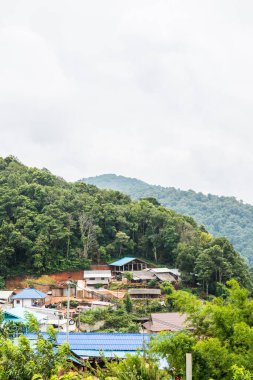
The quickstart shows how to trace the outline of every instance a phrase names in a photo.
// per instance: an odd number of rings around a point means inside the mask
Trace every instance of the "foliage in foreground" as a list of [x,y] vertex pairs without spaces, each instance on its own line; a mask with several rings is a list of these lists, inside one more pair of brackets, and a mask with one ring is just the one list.
[[171,365],[171,373],[184,375],[185,371],[185,354],[189,352],[193,354],[193,375],[194,380],[221,380],[241,379],[245,374],[245,378],[250,379],[253,373],[253,301],[249,296],[249,292],[245,289],[240,287],[236,281],[230,280],[221,297],[214,298],[211,302],[203,302],[191,294],[181,291],[172,293],[173,305],[183,312],[188,313],[189,317],[189,323],[193,331],[180,331],[174,334],[162,334],[151,343],[152,347],[155,352],[165,358]]
[[34,375],[39,375],[33,379],[42,379],[44,380],[53,379],[55,374],[58,378],[59,373],[69,372],[69,364],[67,361],[67,357],[69,353],[68,346],[64,344],[62,345],[54,351],[53,348],[53,342],[45,340],[41,337],[35,342],[35,346],[31,347],[28,339],[21,335],[17,342],[13,343],[11,340],[0,337],[0,380],[31,380]]
[[[235,280],[231,280],[223,290],[222,295],[209,301],[202,301],[188,292],[180,291],[172,291],[166,296],[173,302],[173,307],[189,315],[189,323],[192,331],[181,331],[174,333],[162,333],[152,340],[148,349],[122,360],[110,362],[104,358],[105,366],[93,368],[88,366],[85,374],[70,372],[69,347],[65,344],[53,350],[55,339],[55,332],[50,330],[50,340],[46,340],[39,334],[37,322],[32,315],[27,315],[29,331],[36,331],[39,339],[31,346],[26,338],[21,336],[15,344],[4,335],[0,336],[0,380],[25,380],[88,379],[113,380],[163,380],[171,376],[179,375],[185,380],[185,355],[190,352],[193,356],[193,380],[253,380],[253,300],[249,296],[248,290],[239,286]],[[159,370],[158,357],[165,358],[170,365],[166,370]],[[126,313],[121,306],[120,313]],[[104,310],[97,313],[105,313]]]
[[94,369],[90,368],[91,373],[100,380],[108,380],[112,379],[117,380],[164,380],[168,379],[168,375],[167,371],[159,369],[158,360],[152,354],[148,352],[138,353],[135,355],[130,355],[125,359],[118,362],[116,361],[110,362],[104,359],[105,363],[105,368],[102,370],[98,367]]

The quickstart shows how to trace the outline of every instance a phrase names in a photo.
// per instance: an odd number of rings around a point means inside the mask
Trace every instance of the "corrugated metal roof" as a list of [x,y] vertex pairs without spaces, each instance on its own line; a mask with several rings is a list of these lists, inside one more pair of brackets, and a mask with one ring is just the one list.
[[168,273],[157,273],[155,274],[157,278],[161,281],[175,282],[176,280],[174,276],[172,274]]
[[121,259],[118,259],[120,260],[114,262],[108,265],[113,266],[121,266],[126,264],[136,259],[137,258],[131,257],[125,257]]
[[152,313],[151,316],[151,321],[144,323],[143,326],[148,330],[153,332],[168,331],[178,331],[187,328],[187,315],[176,312],[171,312],[169,313]]
[[156,274],[161,273],[171,273],[171,274],[176,276],[180,276],[180,271],[178,269],[174,268],[173,269],[167,268],[153,268],[149,270],[151,271],[149,272],[158,273]]
[[144,271],[135,271],[131,272],[133,273],[133,280],[137,281],[140,280],[151,280],[155,278],[155,275],[149,271],[148,271],[142,270]]
[[161,294],[161,290],[159,289],[152,289],[144,288],[146,289],[141,288],[138,288],[134,289],[129,289],[128,291],[129,295],[148,294],[146,295],[159,295]]
[[[69,333],[69,338],[70,350],[78,354],[78,351],[94,351],[98,352],[101,351],[106,352],[106,351],[115,353],[116,352],[135,352],[138,348],[142,349],[143,344],[147,344],[150,340],[151,334],[129,333]],[[57,343],[60,345],[66,341],[66,333],[57,333]],[[37,339],[37,334],[29,333],[25,335],[32,340]],[[41,334],[47,339],[48,334]]]
[[152,272],[155,273],[169,273],[169,269],[167,268],[153,268],[149,270]]
[[19,293],[13,296],[12,295],[12,299],[42,299],[46,298],[47,295],[44,293],[36,289],[30,288],[26,288]]
[[96,357],[100,357],[102,356],[108,358],[115,358],[115,357],[125,359],[127,354],[136,354],[136,351],[111,351],[91,350],[72,350],[73,353],[78,356],[82,358]]
[[173,269],[169,269],[169,272],[175,275],[180,277],[181,275],[181,273],[178,269],[174,268]]

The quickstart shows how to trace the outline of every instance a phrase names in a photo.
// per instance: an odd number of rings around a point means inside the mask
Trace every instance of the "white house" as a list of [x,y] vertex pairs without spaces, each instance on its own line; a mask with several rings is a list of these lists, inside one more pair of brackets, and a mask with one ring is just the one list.
[[85,285],[88,286],[92,286],[92,287],[97,284],[104,285],[108,286],[111,281],[112,277],[111,271],[109,270],[85,270],[84,273],[84,277]]
[[[43,308],[26,307],[22,307],[18,306],[20,307],[16,307],[9,309],[5,310],[4,315],[4,321],[6,322],[10,321],[15,322],[21,322],[27,325],[27,314],[31,314],[37,319],[39,326],[40,332],[46,332],[49,325],[53,326],[56,329],[61,332],[67,332],[67,325],[68,321],[63,314],[57,311],[54,311]],[[75,321],[73,319],[69,319],[69,332],[75,331],[76,327]]]
[[13,301],[14,307],[23,307],[36,306],[40,306],[44,305],[46,296],[48,296],[46,294],[38,290],[31,288],[26,288],[19,293],[11,297]]

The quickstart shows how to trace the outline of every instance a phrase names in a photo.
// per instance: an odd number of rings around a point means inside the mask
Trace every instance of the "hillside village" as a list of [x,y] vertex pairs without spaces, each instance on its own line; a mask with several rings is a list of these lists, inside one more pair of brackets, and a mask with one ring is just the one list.
[[[17,336],[21,333],[28,333],[29,339],[34,339],[34,335],[29,335],[27,325],[27,314],[29,313],[37,319],[40,332],[45,333],[49,325],[56,329],[59,339],[64,340],[64,336],[69,342],[72,353],[81,360],[93,360],[100,357],[101,349],[107,358],[112,358],[115,354],[123,359],[128,352],[132,353],[143,349],[143,339],[147,342],[150,338],[150,333],[154,334],[164,331],[178,331],[187,327],[186,316],[175,312],[170,312],[166,302],[166,294],[163,285],[176,288],[180,286],[180,273],[178,269],[172,268],[150,266],[142,259],[130,257],[125,257],[109,264],[99,265],[92,265],[90,270],[68,273],[59,281],[52,281],[51,275],[51,284],[41,284],[39,279],[35,280],[36,286],[22,289],[18,288],[0,291],[0,302],[4,317],[3,325],[12,322],[13,334]],[[122,323],[117,323],[117,313],[122,313],[123,304],[130,319],[122,329]],[[115,317],[111,324],[107,318],[108,314]],[[98,349],[93,349],[93,339]],[[127,341],[123,344],[122,339],[127,336]],[[78,338],[78,350],[74,345]],[[110,339],[110,348],[106,347]]]
[[29,168],[11,156],[0,160],[0,305],[0,375],[2,366],[9,374],[8,380],[31,380],[31,374],[40,374],[42,380],[70,380],[68,371],[75,372],[74,379],[147,379],[152,380],[185,379],[187,354],[191,354],[194,361],[193,369],[196,380],[222,379],[231,380],[238,371],[246,373],[252,368],[252,357],[249,348],[252,326],[252,278],[249,266],[225,237],[215,238],[203,226],[199,225],[191,218],[177,213],[160,205],[153,197],[134,201],[118,191],[104,190],[82,183],[69,183],[43,169]]

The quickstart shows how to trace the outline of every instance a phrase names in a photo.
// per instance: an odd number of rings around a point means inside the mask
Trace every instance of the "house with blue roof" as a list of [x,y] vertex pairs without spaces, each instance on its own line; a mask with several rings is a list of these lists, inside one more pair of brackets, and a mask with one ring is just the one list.
[[40,326],[44,324],[47,318],[48,317],[40,313],[32,311],[22,307],[15,307],[17,308],[13,308],[4,310],[4,323],[8,322],[12,321],[11,322],[27,324],[27,315],[28,313],[33,315],[37,320]]
[[[99,358],[103,356],[107,358],[125,358],[127,354],[135,354],[137,350],[141,352],[146,347],[150,340],[152,335],[151,334],[129,333],[83,333],[70,333],[68,341],[69,341],[70,349],[77,357],[84,359],[90,359]],[[67,341],[67,335],[64,333],[57,333],[56,338],[56,345],[60,345]],[[37,335],[33,333],[29,333],[25,336],[32,342],[37,339]],[[48,334],[42,334],[47,340]]]
[[25,289],[24,289],[19,293],[13,296],[12,295],[13,304],[14,302],[14,307],[24,307],[37,306],[41,306],[45,304],[45,300],[47,296],[46,294],[36,289],[31,288],[27,288]]
[[118,274],[127,271],[132,271],[130,272],[136,271],[140,271],[147,268],[149,266],[148,265],[144,260],[132,257],[125,257],[118,260],[113,262],[114,263],[109,264],[111,268],[113,274]]

